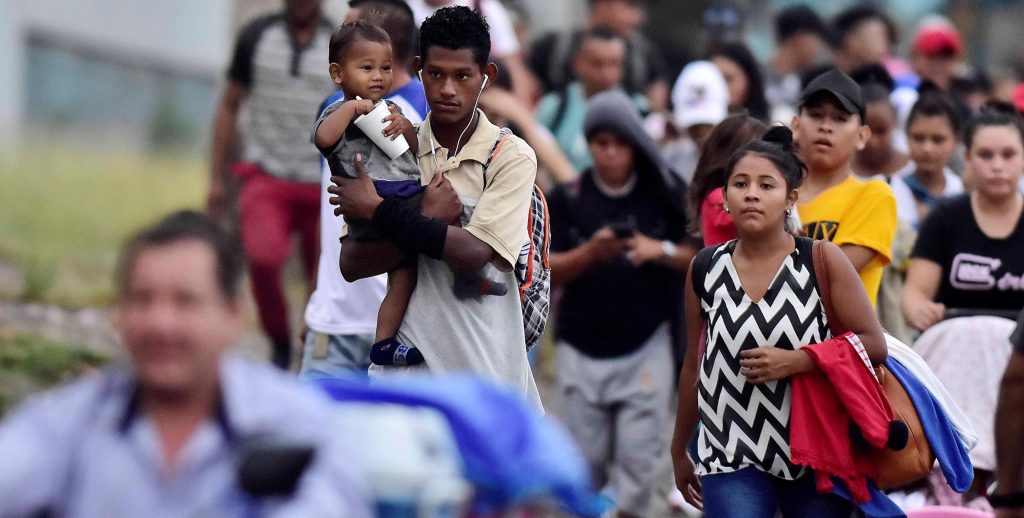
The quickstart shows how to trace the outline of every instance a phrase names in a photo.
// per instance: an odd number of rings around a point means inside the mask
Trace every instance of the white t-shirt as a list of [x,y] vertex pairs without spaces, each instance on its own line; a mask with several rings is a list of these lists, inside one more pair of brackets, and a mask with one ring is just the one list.
[[[376,327],[377,313],[386,292],[386,274],[364,279],[350,283],[342,277],[339,268],[341,244],[339,238],[342,232],[343,218],[334,215],[327,188],[330,184],[331,173],[326,161],[321,160],[321,173],[320,232],[321,250],[317,275],[317,286],[306,307],[305,316],[306,325],[313,331],[325,334],[374,334]],[[400,106],[405,116],[414,124],[422,121],[422,117],[410,102],[400,96],[393,96],[388,98]]]
[[[498,0],[479,0],[480,10],[489,25],[492,46],[491,53],[493,57],[499,58],[520,52],[520,45],[511,18],[506,9]],[[407,0],[409,5],[413,11],[417,26],[437,10],[443,7],[459,5],[473,8],[474,0],[453,0],[444,5],[436,7],[427,4],[425,0]]]

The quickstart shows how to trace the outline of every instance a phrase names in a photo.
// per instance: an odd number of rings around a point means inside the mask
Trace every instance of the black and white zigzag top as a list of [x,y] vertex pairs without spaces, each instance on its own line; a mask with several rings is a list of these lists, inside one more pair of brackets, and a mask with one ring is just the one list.
[[698,473],[702,475],[731,472],[747,467],[752,467],[790,481],[803,474],[803,469],[790,462],[789,431],[791,400],[789,379],[757,385],[749,384],[740,371],[740,351],[763,346],[774,346],[792,350],[831,337],[820,301],[813,269],[811,239],[797,237],[795,250],[783,262],[762,300],[755,302],[743,291],[732,258],[736,243],[732,241],[715,248],[702,251],[706,274],[702,282],[697,278],[699,266],[695,266],[694,284],[708,323],[708,341],[700,367],[698,401],[701,423],[698,445]]

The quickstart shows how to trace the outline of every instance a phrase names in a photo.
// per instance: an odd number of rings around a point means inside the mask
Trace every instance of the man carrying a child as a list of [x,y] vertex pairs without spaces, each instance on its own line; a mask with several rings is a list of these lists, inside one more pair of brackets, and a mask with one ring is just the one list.
[[[415,257],[415,283],[392,345],[415,349],[425,362],[418,365],[373,365],[372,374],[403,369],[426,369],[432,372],[466,371],[509,385],[540,409],[542,404],[527,360],[521,303],[514,289],[517,283],[514,271],[525,238],[537,163],[533,150],[520,138],[505,134],[477,109],[480,92],[496,77],[497,67],[488,61],[490,41],[486,21],[478,14],[464,7],[443,8],[422,23],[420,38],[420,55],[413,63],[422,80],[431,111],[427,120],[416,129],[415,155],[424,192],[419,210],[395,196],[380,196],[361,155],[352,162],[356,178],[336,177],[332,201],[349,220],[367,220],[378,237],[343,237],[340,268],[347,281],[394,271]],[[490,283],[504,284],[508,289],[506,295],[490,294],[460,298],[454,289],[456,278],[475,272]]]

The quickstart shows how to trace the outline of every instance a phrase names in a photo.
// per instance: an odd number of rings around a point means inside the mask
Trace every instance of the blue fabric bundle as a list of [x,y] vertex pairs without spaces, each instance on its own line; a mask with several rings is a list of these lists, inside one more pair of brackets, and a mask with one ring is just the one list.
[[370,386],[340,380],[324,379],[315,381],[336,401],[390,404],[427,407],[437,410],[447,418],[464,463],[465,478],[475,486],[474,512],[487,514],[502,511],[523,503],[554,500],[567,511],[580,516],[597,516],[607,509],[607,502],[592,492],[588,466],[570,436],[559,426],[530,408],[522,398],[509,390],[468,375],[459,375],[442,378],[424,375],[403,377],[400,382],[376,381]]
[[897,360],[889,359],[885,364],[907,392],[915,408],[922,423],[926,437],[951,488],[960,493],[966,492],[973,482],[973,468],[968,452],[941,406],[928,389],[901,364]]

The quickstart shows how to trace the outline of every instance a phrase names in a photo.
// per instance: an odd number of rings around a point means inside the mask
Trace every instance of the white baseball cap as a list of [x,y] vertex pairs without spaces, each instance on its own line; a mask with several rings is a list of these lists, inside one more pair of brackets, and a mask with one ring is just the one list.
[[685,66],[678,77],[672,90],[673,116],[676,126],[683,129],[700,124],[716,125],[726,118],[728,113],[729,94],[724,77],[716,66],[709,61],[694,61]]

